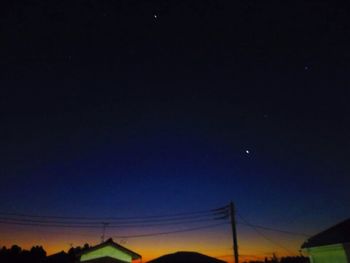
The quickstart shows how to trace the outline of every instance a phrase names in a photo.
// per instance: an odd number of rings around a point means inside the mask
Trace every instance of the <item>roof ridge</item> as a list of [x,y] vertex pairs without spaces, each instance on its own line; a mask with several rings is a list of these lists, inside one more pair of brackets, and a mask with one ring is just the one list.
[[350,242],[350,218],[348,218],[330,227],[329,227],[315,235],[309,238],[302,244],[301,248],[307,248],[311,247],[322,246],[332,244],[342,243],[346,243]]

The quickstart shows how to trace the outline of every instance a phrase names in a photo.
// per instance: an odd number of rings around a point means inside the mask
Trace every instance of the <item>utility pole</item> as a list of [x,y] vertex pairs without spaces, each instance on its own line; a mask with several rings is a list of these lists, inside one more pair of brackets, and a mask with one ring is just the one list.
[[235,219],[235,208],[233,202],[231,202],[229,206],[230,213],[231,225],[232,231],[233,245],[234,259],[234,263],[239,263],[238,247],[237,240],[236,222]]

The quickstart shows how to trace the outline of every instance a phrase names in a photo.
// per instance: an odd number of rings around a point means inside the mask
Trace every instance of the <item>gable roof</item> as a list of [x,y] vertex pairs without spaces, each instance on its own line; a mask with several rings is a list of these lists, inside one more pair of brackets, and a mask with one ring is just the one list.
[[306,248],[315,247],[334,244],[345,243],[349,243],[350,241],[350,219],[341,222],[334,226],[329,228],[314,236],[310,238],[305,242],[304,243],[301,248]]
[[111,246],[131,256],[133,260],[136,259],[142,258],[142,256],[126,248],[115,242],[114,242],[112,238],[111,238],[106,241],[98,245],[92,247],[88,249],[81,253],[81,255],[94,251],[106,246]]

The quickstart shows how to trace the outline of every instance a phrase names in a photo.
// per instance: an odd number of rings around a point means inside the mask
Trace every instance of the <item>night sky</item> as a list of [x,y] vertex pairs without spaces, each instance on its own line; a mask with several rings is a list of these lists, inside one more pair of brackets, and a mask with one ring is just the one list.
[[[252,223],[296,232],[314,234],[348,217],[350,209],[350,137],[350,93],[350,8],[348,3],[319,0],[287,3],[283,1],[238,1],[204,0],[199,1],[133,0],[50,0],[18,1],[1,2],[0,81],[0,201],[0,212],[44,215],[109,217],[146,216],[198,211],[224,206],[234,200],[238,212]],[[177,250],[193,250],[216,256],[230,255],[232,246],[229,225],[214,229],[152,238],[122,240],[124,245],[142,254],[146,260]],[[50,253],[69,249],[70,245],[95,244],[100,240],[101,230],[52,229],[0,224],[0,246],[18,244],[26,247],[40,243]],[[286,250],[262,237],[249,227],[238,225],[238,236],[241,254],[250,256],[288,254]],[[306,237],[263,231],[265,235],[296,254]],[[106,229],[109,236],[157,232],[165,229]]]

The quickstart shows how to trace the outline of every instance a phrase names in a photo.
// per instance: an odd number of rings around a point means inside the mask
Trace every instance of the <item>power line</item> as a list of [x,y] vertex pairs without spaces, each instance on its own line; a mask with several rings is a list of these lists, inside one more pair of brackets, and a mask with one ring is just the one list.
[[[230,218],[230,206],[226,206],[218,208],[193,212],[141,217],[142,216],[132,217],[90,217],[68,216],[55,216],[0,212],[0,224],[38,227],[42,228],[49,227],[54,228],[101,229],[103,226],[103,232],[102,239],[104,239],[104,235],[106,228],[134,228],[160,226],[170,226],[218,221],[222,221]],[[113,236],[117,238],[123,239],[128,238],[143,238],[164,235],[169,235],[179,233],[183,233],[212,228],[229,224],[228,220],[217,224],[201,225],[196,227],[160,232],[153,232],[141,234]],[[298,235],[309,237],[310,235],[258,225],[252,224],[246,220],[243,216],[237,213],[244,222],[236,222],[239,224],[251,227],[257,233],[265,239],[288,252],[290,254],[294,254],[292,251],[262,233],[259,229],[287,234]]]
[[[68,218],[79,218],[77,217],[63,217],[65,219],[57,220],[52,220],[55,218],[60,218],[62,217],[51,216],[49,218],[46,216],[17,214],[15,216],[0,217],[0,224],[15,225],[47,227],[84,228],[99,228],[108,223],[108,228],[140,228],[158,226],[168,226],[184,224],[190,224],[208,222],[218,220],[223,220],[227,219],[227,206],[221,208],[210,210],[211,212],[206,214],[172,218],[156,219],[152,220],[150,219],[142,221],[141,220],[135,221],[116,221],[110,220],[98,221],[67,221]],[[270,231],[299,236],[310,237],[310,234],[288,231],[249,223],[246,221],[236,223],[238,224]],[[102,219],[104,217],[98,217]]]
[[286,251],[290,254],[295,254],[292,251],[287,248],[283,246],[277,242],[268,237],[259,230],[258,229],[258,228],[251,224],[241,215],[237,213],[242,220],[248,225],[257,233],[265,239],[271,243],[272,243],[278,246]]
[[[107,224],[109,228],[132,228],[160,226],[170,226],[184,224],[202,223],[217,220],[222,220],[226,218],[226,206],[213,209],[191,212],[164,215],[137,217],[89,217],[67,216],[36,215],[30,214],[0,212],[0,224],[29,226],[48,227],[79,228],[99,228]],[[93,220],[100,220],[98,221],[91,221]]]
[[55,224],[51,224],[33,223],[20,222],[2,221],[0,219],[0,224],[12,225],[27,226],[45,227],[49,227],[60,228],[60,227],[65,228],[96,228],[100,229],[101,227],[102,226],[94,225],[69,225]]
[[61,224],[59,223],[66,224],[87,224],[85,225],[100,224],[106,222],[111,223],[109,224],[124,225],[130,225],[147,224],[156,222],[157,223],[168,223],[170,224],[180,222],[185,222],[193,220],[217,220],[224,219],[226,218],[222,216],[220,217],[213,215],[210,215],[206,216],[196,217],[181,218],[174,220],[156,220],[134,221],[115,221],[111,220],[91,221],[75,221],[77,220],[72,221],[47,219],[36,219],[21,217],[1,217],[0,215],[0,220],[5,220],[9,221],[13,220],[37,223],[56,223]]
[[[27,228],[27,232],[29,232],[34,231],[37,235],[37,233],[44,234],[50,234],[59,235],[70,236],[93,237],[97,238],[100,234],[101,233],[95,233],[83,232],[65,231],[56,231],[45,229],[41,230],[37,229],[33,230],[28,230]],[[9,231],[7,232],[13,233],[13,229],[9,229]],[[1,230],[1,233],[3,233],[7,231]]]
[[48,215],[44,215],[16,213],[4,212],[0,212],[0,215],[5,216],[13,216],[20,217],[49,219],[76,220],[106,220],[104,221],[113,220],[136,220],[155,219],[159,218],[161,219],[174,218],[178,218],[182,216],[189,216],[210,214],[214,214],[219,213],[219,215],[221,211],[225,211],[225,207],[219,207],[221,208],[217,208],[206,210],[196,211],[192,212],[188,212],[169,214],[158,215],[148,216],[123,217],[95,217],[73,216],[64,216]]
[[237,224],[243,225],[251,227],[253,227],[269,231],[278,232],[291,235],[294,235],[308,237],[312,236],[310,234],[295,232],[285,230],[277,229],[269,227],[258,225],[252,224],[245,222],[237,222]]
[[13,224],[33,226],[48,227],[59,227],[76,228],[74,227],[83,228],[99,228],[104,225],[108,223],[108,228],[138,228],[160,226],[169,226],[189,224],[199,223],[210,222],[217,220],[222,220],[213,218],[203,219],[189,220],[178,222],[171,222],[155,223],[133,224],[114,224],[107,222],[93,222],[95,223],[87,222],[73,222],[51,221],[36,220],[24,219],[16,219],[0,218],[0,224]]
[[171,234],[188,232],[195,231],[199,230],[204,229],[212,228],[229,224],[226,222],[223,223],[215,224],[198,227],[190,228],[179,230],[170,231],[164,232],[159,232],[143,234],[135,235],[113,236],[116,238],[132,238],[149,237],[153,236],[166,235]]
[[173,218],[155,219],[147,219],[143,220],[139,219],[137,221],[133,220],[125,220],[121,221],[111,220],[102,220],[102,218],[98,221],[90,221],[71,219],[68,222],[68,219],[63,219],[49,218],[38,216],[34,217],[20,216],[1,216],[0,214],[0,219],[7,220],[25,220],[31,222],[41,222],[45,223],[48,222],[55,223],[78,224],[101,224],[101,222],[108,222],[111,224],[117,224],[121,225],[128,224],[139,224],[159,222],[161,223],[166,222],[181,222],[189,220],[198,219],[218,219],[225,218],[226,215],[223,213],[215,213],[211,212],[206,214],[180,217]]
[[[223,220],[228,219],[228,206],[224,206],[216,209],[174,214],[162,215],[163,218],[159,218],[160,215],[150,217],[118,217],[118,220],[124,219],[124,221],[115,221],[117,219],[108,220],[108,217],[98,217],[54,216],[11,213],[0,213],[0,215],[6,215],[6,217],[0,217],[0,224],[15,225],[47,227],[83,228],[101,228],[104,224],[108,224],[108,228],[140,228],[158,226],[168,226],[184,224],[190,224],[208,222],[216,220]],[[249,223],[247,221],[243,222],[236,222],[238,224],[270,231],[299,236],[310,237],[311,235],[307,234],[278,229]],[[134,218],[134,220],[126,220],[126,218]],[[92,220],[96,220],[98,219],[101,221],[89,221]],[[80,221],[76,221],[79,217]],[[68,219],[72,220],[74,221],[68,221]]]
[[[188,232],[193,231],[204,229],[212,228],[228,224],[227,222],[223,222],[225,223],[214,224],[197,227],[177,230],[172,231],[162,232],[149,233],[137,235],[133,235],[113,236],[116,238],[130,238],[147,237],[163,235],[171,234]],[[76,235],[80,236],[97,237],[98,235],[99,234],[74,232],[70,231],[68,232],[56,231],[46,230],[40,231],[39,229],[39,232],[43,233],[60,234]],[[24,225],[24,224],[18,223],[8,223],[11,225]],[[31,226],[34,224],[25,224],[26,225],[24,226],[31,225]],[[33,226],[38,226],[40,227],[42,225],[35,225]],[[100,227],[97,228],[101,228],[101,225]]]

